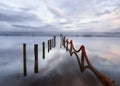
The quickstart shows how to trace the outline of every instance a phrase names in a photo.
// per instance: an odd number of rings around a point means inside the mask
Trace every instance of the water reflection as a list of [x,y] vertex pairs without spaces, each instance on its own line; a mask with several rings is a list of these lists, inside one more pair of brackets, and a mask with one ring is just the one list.
[[68,38],[71,39],[75,40],[76,44],[77,44],[76,47],[81,46],[79,45],[80,43],[86,46],[86,50],[89,58],[91,62],[93,65],[94,66],[99,70],[107,75],[116,81],[116,86],[119,86],[120,85],[119,81],[120,77],[118,76],[117,76],[120,72],[120,52],[119,54],[120,46],[119,47],[120,42],[119,37],[114,37],[116,38],[110,37],[91,37],[85,38],[81,37],[75,38],[77,37],[72,37]]
[[[67,54],[64,49],[60,50],[59,49],[59,44],[58,44],[56,49],[54,49],[48,53],[46,53],[46,59],[44,60],[42,59],[41,46],[43,41],[48,42],[46,41],[52,37],[0,37],[0,69],[1,67],[0,74],[0,86],[10,86],[9,84],[11,84],[11,86],[20,86],[18,85],[27,86],[81,86],[100,86],[99,82],[96,78],[93,73],[88,70],[83,74],[79,71],[79,67],[77,63],[77,61],[75,57],[70,57],[68,52]],[[76,46],[74,47],[78,48],[81,44],[85,45],[88,56],[91,62],[95,68],[96,68],[107,75],[111,78],[116,81],[116,86],[120,86],[120,77],[118,76],[120,72],[120,63],[119,65],[120,59],[120,55],[119,51],[120,49],[120,45],[119,47],[120,42],[119,38],[115,37],[115,38],[110,37],[104,38],[106,37],[98,37],[100,38],[94,37],[90,37],[86,38],[82,37],[70,37],[68,38],[74,40]],[[22,61],[22,43],[27,43],[27,59],[28,75],[25,79],[23,76],[22,72],[23,66]],[[35,74],[33,73],[34,65],[34,51],[33,53],[34,46],[32,45],[37,44],[35,43],[39,44],[39,74]],[[59,39],[57,37],[57,43],[59,43]],[[7,83],[4,82],[6,81]],[[46,51],[47,52],[47,48]]]

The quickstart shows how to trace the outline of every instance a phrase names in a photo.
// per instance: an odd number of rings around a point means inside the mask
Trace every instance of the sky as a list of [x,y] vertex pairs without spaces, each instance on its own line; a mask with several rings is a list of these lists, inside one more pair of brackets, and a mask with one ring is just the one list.
[[120,0],[0,0],[0,32],[4,31],[8,32],[9,31],[67,31],[88,32],[102,32],[107,31],[114,32],[120,32]]

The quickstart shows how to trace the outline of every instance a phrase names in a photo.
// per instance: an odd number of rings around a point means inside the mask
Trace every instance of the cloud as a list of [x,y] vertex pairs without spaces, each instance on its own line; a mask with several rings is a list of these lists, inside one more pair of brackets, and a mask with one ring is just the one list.
[[56,27],[57,26],[49,25],[39,26],[35,26],[27,25],[29,26],[25,25],[17,25],[13,24],[12,27],[16,29],[20,29],[18,30],[23,31],[27,29],[29,31],[58,31],[61,30]]
[[28,29],[39,28],[37,27],[31,26],[19,25],[12,25],[13,27],[22,28],[30,28]]
[[0,21],[9,22],[20,22],[34,20],[38,20],[37,16],[31,13],[27,13],[26,11],[18,9],[16,9],[12,7],[7,6],[3,4],[0,4],[0,7],[3,7],[1,8],[0,9]]
[[[29,7],[21,7],[17,8],[12,6],[9,6],[5,4],[0,4],[0,23],[1,27],[0,31],[17,31],[21,30],[21,29],[17,27],[16,28],[12,25],[15,24],[31,25],[32,23],[33,26],[37,26],[36,25],[41,23],[42,26],[43,24],[41,20],[38,16],[33,13],[32,12],[33,8]],[[29,28],[24,29],[27,30],[29,30]]]
[[[84,28],[91,28],[90,31],[102,31],[112,29],[119,28],[120,23],[119,22],[120,17],[118,16],[119,14],[120,5],[119,0],[114,0],[114,2],[111,0],[40,0],[42,1],[38,0],[35,1],[31,0],[30,2],[21,0],[21,1],[18,2],[14,0],[11,2],[8,0],[4,1],[0,1],[0,21],[2,22],[6,22],[10,25],[15,28],[15,26],[12,25],[23,25],[23,27],[26,26],[32,25],[34,29],[39,26],[46,26],[50,24],[52,27],[59,28],[59,30],[64,31],[64,26],[69,25],[68,29],[69,28],[80,31],[78,30],[87,30]],[[24,28],[27,28],[28,31],[31,26],[28,28],[26,27]],[[17,26],[16,28],[20,28],[20,26]],[[10,3],[11,4],[6,4],[6,3]],[[61,28],[62,26],[62,30]]]
[[35,8],[27,7],[20,7],[21,10],[27,12],[33,10],[37,10]]
[[[66,13],[68,15],[74,18],[78,18],[83,17],[87,15],[89,16],[91,14],[95,13],[93,12],[95,11],[91,11],[95,9],[95,7],[94,9],[95,3],[92,1],[94,0],[75,0],[77,1],[73,0],[66,0],[62,1],[64,0],[60,1],[62,2],[60,6]],[[87,14],[88,12],[89,14],[89,15]]]
[[48,5],[48,9],[58,17],[62,17],[65,18],[66,16],[63,10],[60,9],[55,7],[49,6]]
[[37,19],[35,15],[22,12],[17,12],[13,14],[8,14],[0,12],[0,21],[11,22],[17,22],[28,21]]
[[11,31],[12,27],[9,23],[5,22],[1,22],[0,20],[0,31],[9,31],[9,28]]
[[111,13],[110,11],[106,10],[103,12],[101,12],[97,13],[97,16],[100,16]]

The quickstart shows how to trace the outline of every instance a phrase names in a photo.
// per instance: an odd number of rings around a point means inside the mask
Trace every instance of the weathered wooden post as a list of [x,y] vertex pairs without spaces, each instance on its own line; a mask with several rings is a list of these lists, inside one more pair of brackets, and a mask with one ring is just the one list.
[[54,36],[54,49],[56,46],[56,36]]
[[48,53],[50,49],[50,41],[48,39]]
[[54,48],[54,39],[52,37],[52,48]]
[[63,45],[65,49],[65,45],[66,41],[65,43],[66,40],[64,35],[63,40]]
[[72,47],[73,49],[72,43],[73,43],[71,39],[70,44],[70,56],[72,56]]
[[51,39],[51,50],[53,47],[53,39]]
[[27,44],[23,43],[23,68],[24,76],[27,76],[27,71],[26,58],[26,45]]
[[42,43],[43,49],[43,59],[45,59],[45,42]]
[[66,51],[68,51],[68,39],[65,41],[67,41],[66,46]]
[[37,73],[38,73],[38,44],[35,44],[34,47],[34,57],[35,55],[34,64],[34,72]]
[[60,48],[62,48],[63,42],[63,38],[61,33],[60,35]]
[[51,38],[50,41],[50,51],[52,49],[51,44]]

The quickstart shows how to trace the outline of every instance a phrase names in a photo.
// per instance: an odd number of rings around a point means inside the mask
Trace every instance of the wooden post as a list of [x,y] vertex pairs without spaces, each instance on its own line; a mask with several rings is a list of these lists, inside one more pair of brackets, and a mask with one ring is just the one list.
[[66,47],[66,51],[68,51],[68,38],[67,40]]
[[70,56],[72,56],[72,39],[70,42]]
[[62,48],[63,42],[62,34],[60,34],[60,48]]
[[45,59],[45,42],[42,43],[43,49],[43,59]]
[[26,58],[26,45],[27,44],[23,43],[23,68],[24,76],[27,76],[27,71]]
[[52,41],[51,45],[53,49],[54,47],[54,42],[53,37],[51,41]]
[[52,49],[51,46],[51,39],[50,42],[50,51]]
[[35,44],[34,47],[34,54],[35,58],[34,67],[34,72],[37,73],[38,73],[38,44]]
[[54,49],[56,46],[56,36],[54,36]]
[[48,53],[50,49],[50,41],[48,39]]
[[65,37],[64,35],[63,41],[62,39],[63,43],[64,49],[65,47],[65,42],[66,44],[65,39],[66,41]]
[[52,48],[52,44],[53,46],[52,42],[52,38],[51,41],[51,50]]

